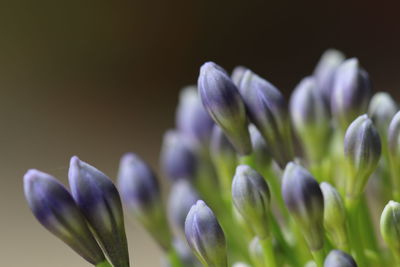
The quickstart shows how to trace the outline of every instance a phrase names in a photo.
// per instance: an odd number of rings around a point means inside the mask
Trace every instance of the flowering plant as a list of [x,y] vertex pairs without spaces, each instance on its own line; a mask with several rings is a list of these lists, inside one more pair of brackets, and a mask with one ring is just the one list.
[[[183,88],[176,114],[176,128],[165,133],[160,159],[162,172],[170,182],[169,200],[164,202],[156,174],[144,160],[131,152],[123,156],[119,168],[117,186],[101,171],[75,157],[71,159],[69,173],[70,192],[51,175],[35,170],[29,170],[24,177],[25,196],[32,211],[40,223],[90,263],[99,267],[126,267],[130,265],[122,206],[139,221],[166,253],[165,265],[175,267],[207,266],[211,267],[244,266],[262,267],[295,266],[341,267],[352,266],[400,266],[400,163],[400,113],[394,100],[387,93],[379,92],[372,95],[371,84],[368,74],[355,58],[346,59],[340,51],[328,50],[321,58],[313,74],[299,82],[287,104],[283,95],[274,85],[245,67],[239,66],[231,74],[213,62],[207,62],[201,67],[197,86]],[[378,223],[374,220],[373,210],[385,205]]]

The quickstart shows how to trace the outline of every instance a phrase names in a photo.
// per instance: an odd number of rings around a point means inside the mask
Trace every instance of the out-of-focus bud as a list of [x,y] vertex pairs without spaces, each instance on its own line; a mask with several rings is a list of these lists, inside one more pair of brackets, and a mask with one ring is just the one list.
[[269,235],[268,218],[270,210],[270,191],[268,186],[263,177],[256,171],[246,165],[239,165],[236,170],[232,185],[232,199],[235,207],[252,228],[254,232],[260,239],[266,239]]
[[249,267],[251,266],[247,264],[242,262],[237,262],[233,264],[232,267]]
[[187,216],[185,224],[185,235],[192,252],[196,255],[202,264],[206,266],[227,267],[227,256],[225,235],[217,219],[212,211],[202,200],[198,200],[195,205],[192,206]]
[[344,153],[349,165],[352,175],[347,179],[346,194],[347,197],[352,198],[358,197],[363,191],[370,175],[375,170],[381,154],[381,144],[379,135],[371,120],[365,114],[360,116],[350,124],[346,132],[344,140]]
[[234,174],[236,168],[237,160],[237,156],[236,151],[219,126],[216,124],[213,130],[212,135],[210,146],[210,155],[213,162],[216,167],[217,165],[216,171],[218,172],[218,176],[223,189],[225,194],[226,192],[230,193],[232,178]]
[[270,147],[271,154],[278,163],[283,166],[293,158],[293,152],[291,131],[289,115],[288,116],[287,104],[281,92],[273,85],[249,70],[244,75],[240,84],[239,89],[247,108],[250,120],[254,123],[261,133]]
[[391,121],[393,117],[396,113],[398,109],[397,104],[392,97],[388,93],[384,92],[377,92],[371,99],[368,112],[369,115],[377,129],[382,139],[386,144],[388,128]]
[[266,263],[265,262],[265,257],[264,257],[262,245],[261,246],[260,240],[258,237],[254,237],[250,243],[249,244],[249,253],[251,258],[253,262],[258,263],[263,266],[268,264]]
[[348,244],[346,230],[346,212],[343,201],[339,193],[333,186],[323,181],[320,185],[323,194],[324,202],[324,224],[325,228],[330,235],[335,244],[341,248],[346,248]]
[[222,129],[239,153],[243,155],[251,153],[251,144],[248,129],[248,124],[245,106],[237,88],[225,71],[219,66],[212,62],[207,62],[201,67],[198,82],[198,87],[201,99],[204,106],[214,120]]
[[233,82],[236,86],[239,86],[242,78],[243,78],[244,73],[248,70],[246,67],[242,66],[236,66],[233,70],[231,76],[231,78]]
[[380,229],[382,237],[385,242],[391,249],[397,253],[399,253],[400,249],[400,203],[394,201],[390,201],[385,207],[381,215],[380,222]]
[[393,196],[395,200],[400,200],[400,164],[398,164],[400,161],[400,110],[394,116],[390,123],[388,130],[387,137],[388,146],[387,146],[389,157],[391,174],[391,178],[393,187]]
[[307,155],[311,161],[316,161],[321,160],[326,152],[326,145],[329,141],[330,133],[331,131],[329,109],[325,102],[321,93],[318,89],[316,81],[313,77],[305,77],[295,89],[290,100],[290,111],[295,131],[300,138],[306,151]]
[[252,144],[253,148],[253,153],[255,162],[254,162],[257,167],[261,167],[266,168],[270,166],[272,160],[268,145],[267,144],[264,138],[256,127],[252,124],[250,124],[249,129]]
[[184,231],[186,217],[190,209],[196,202],[196,201],[200,199],[198,194],[191,184],[186,180],[179,180],[172,184],[169,195],[168,206],[168,216],[172,226],[179,233],[183,233]]
[[352,121],[360,115],[366,113],[371,95],[371,83],[367,72],[359,67],[358,59],[352,58],[344,61],[339,67],[336,72],[334,84],[334,89],[331,101],[331,107],[332,113],[338,122],[342,130],[345,130]]
[[197,166],[197,159],[193,147],[190,142],[191,141],[177,131],[169,130],[164,135],[160,158],[161,166],[163,172],[171,181],[175,181],[181,179],[193,180],[196,176]]
[[208,146],[209,141],[214,123],[209,115],[202,105],[201,100],[198,94],[196,86],[190,86],[183,88],[180,94],[179,103],[176,113],[176,123],[178,130],[188,137],[194,140],[197,145],[203,145]]
[[124,224],[124,218],[121,200],[117,189],[109,178],[103,173],[94,167],[80,160],[77,156],[71,157],[69,172],[69,182],[71,189],[72,195],[95,234],[98,240],[111,262],[116,267],[125,267],[129,266],[129,256]]
[[352,257],[352,256],[340,250],[331,250],[324,262],[324,267],[357,267],[357,265],[355,261]]
[[325,51],[321,57],[314,71],[313,76],[315,77],[317,85],[323,96],[326,104],[329,106],[332,93],[335,73],[340,64],[344,61],[345,57],[343,53],[337,50],[333,49],[328,49],[330,50]]
[[166,215],[163,206],[158,182],[154,173],[148,164],[136,155],[132,153],[127,153],[121,158],[118,176],[118,186],[124,204],[127,209],[146,229],[153,237],[157,241],[159,245],[165,249],[169,248],[172,240],[170,232],[168,227],[166,227],[167,223]]
[[65,188],[62,184],[58,182],[55,178],[45,173],[32,169],[27,172],[24,177],[24,190],[26,199],[33,213],[39,222],[49,231],[59,238],[90,263],[96,265],[105,261],[104,255],[88,227],[84,218],[69,192]]
[[306,169],[295,163],[291,162],[286,166],[283,176],[282,187],[282,195],[289,212],[291,214],[302,231],[305,238],[311,250],[314,251],[320,250],[323,246],[324,238],[323,222],[324,212],[324,200],[323,195],[318,183]]

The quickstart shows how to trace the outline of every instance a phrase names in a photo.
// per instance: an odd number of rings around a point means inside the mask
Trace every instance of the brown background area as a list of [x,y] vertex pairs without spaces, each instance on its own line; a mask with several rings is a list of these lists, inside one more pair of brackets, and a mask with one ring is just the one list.
[[[358,56],[363,65],[371,74],[376,90],[386,90],[398,95],[400,84],[399,74],[400,66],[399,10],[397,6],[384,5],[384,1],[320,1],[316,2],[300,1],[136,1],[0,1],[0,234],[0,266],[24,266],[59,267],[88,265],[38,224],[28,210],[22,194],[22,176],[28,168],[37,168],[50,173],[65,181],[69,157],[75,154],[115,178],[119,158],[125,151],[135,151],[157,166],[159,148],[163,131],[172,126],[178,91],[182,86],[196,82],[199,67],[205,60],[213,60],[230,70],[237,64],[244,64],[271,81],[288,95],[300,78],[310,73],[323,50],[332,47],[342,50],[349,56]],[[159,266],[160,253],[157,247],[141,228],[128,221],[128,235],[133,265],[141,267]]]

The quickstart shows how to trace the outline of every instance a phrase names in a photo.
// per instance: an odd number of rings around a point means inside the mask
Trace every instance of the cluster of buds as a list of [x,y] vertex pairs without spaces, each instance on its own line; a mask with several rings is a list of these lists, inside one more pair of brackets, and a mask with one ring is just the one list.
[[[214,62],[206,62],[200,69],[197,85],[185,87],[180,94],[175,127],[165,133],[160,156],[160,169],[169,184],[169,194],[166,201],[155,171],[135,153],[127,153],[121,158],[116,187],[106,175],[76,157],[72,157],[69,173],[70,192],[52,176],[36,170],[29,170],[24,178],[25,194],[30,207],[40,223],[94,266],[129,267],[129,260],[122,208],[146,229],[165,254],[163,266],[180,267],[242,267],[315,266],[319,267],[400,266],[400,113],[395,102],[388,93],[378,92],[373,96],[369,76],[356,58],[347,59],[340,51],[330,49],[324,53],[312,74],[299,82],[288,101],[276,86],[246,67],[238,66],[230,73]],[[378,221],[372,208],[381,209],[380,233],[376,233]]]

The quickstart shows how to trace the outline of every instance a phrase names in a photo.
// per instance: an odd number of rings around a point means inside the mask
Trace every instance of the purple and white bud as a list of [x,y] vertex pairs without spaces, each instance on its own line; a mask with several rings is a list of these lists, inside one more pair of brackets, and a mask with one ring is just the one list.
[[248,129],[248,124],[245,106],[236,86],[226,72],[226,71],[216,64],[212,62],[207,62],[201,67],[198,82],[198,89],[203,105],[213,119],[221,128],[239,153],[245,155],[251,153],[251,144]]
[[208,146],[210,138],[214,123],[210,116],[204,108],[198,93],[196,86],[190,86],[183,88],[180,94],[178,107],[176,113],[176,121],[177,129],[184,135],[190,138],[196,142],[196,144]]
[[132,153],[127,153],[121,158],[118,177],[118,187],[124,204],[127,209],[145,228],[149,232],[162,248],[167,249],[170,247],[172,240],[171,234],[167,225],[167,220],[161,196],[159,185],[155,174],[148,164],[136,155]]
[[369,177],[376,168],[380,158],[381,152],[381,141],[378,132],[372,122],[366,114],[360,116],[350,124],[346,132],[344,140],[344,153],[349,165],[352,175],[347,179],[346,196],[352,198],[359,196],[363,192]]
[[246,165],[238,165],[232,184],[232,199],[235,207],[250,226],[255,234],[261,239],[268,238],[270,231],[269,227],[270,205],[271,197],[269,188],[263,177],[258,172]]
[[233,70],[231,76],[231,78],[233,82],[236,86],[239,86],[242,78],[243,78],[244,73],[249,69],[243,66],[236,66]]
[[198,200],[195,205],[192,206],[187,216],[185,224],[185,234],[189,245],[194,253],[203,265],[208,266],[223,267],[227,267],[227,250],[225,236],[223,231],[217,219],[212,211],[202,200]]
[[105,261],[105,257],[101,249],[97,243],[90,230],[83,215],[74,201],[72,197],[65,187],[53,177],[48,174],[41,172],[37,170],[31,169],[24,175],[24,188],[25,196],[30,208],[37,219],[44,227],[64,242],[77,253],[93,265],[99,264]]
[[369,102],[371,95],[371,82],[368,73],[359,66],[359,62],[355,57],[344,61],[339,67],[336,72],[334,84],[334,89],[331,100],[331,108],[333,116],[337,121],[342,130],[345,130],[351,122],[359,116],[367,112]]
[[343,53],[337,50],[333,49],[329,49],[323,53],[314,71],[313,76],[315,77],[318,89],[322,93],[325,103],[330,107],[330,100],[332,95],[335,73],[337,69],[340,65],[345,59],[345,57]]
[[278,163],[283,166],[292,159],[294,154],[293,149],[290,121],[287,104],[281,92],[273,85],[249,70],[244,75],[240,84],[239,89],[246,106],[250,119],[259,130],[270,147],[271,154]]
[[357,267],[357,263],[355,261],[352,256],[340,250],[331,250],[326,258],[324,262],[324,267]]
[[383,141],[386,143],[387,139],[387,134],[390,122],[398,110],[397,104],[390,94],[385,92],[377,92],[372,96],[369,106],[368,113],[370,117],[377,129]]
[[314,251],[320,250],[323,246],[324,240],[324,231],[323,227],[324,211],[324,200],[322,192],[318,183],[306,169],[295,163],[289,162],[286,167],[283,175],[282,188],[282,195],[289,212],[293,217],[300,228],[311,250]]
[[77,156],[71,157],[69,172],[69,182],[73,198],[81,210],[98,240],[111,262],[116,267],[129,267],[129,256],[124,224],[124,218],[121,200],[117,189],[111,180],[103,173],[94,167],[80,160]]
[[179,132],[172,130],[168,130],[164,135],[160,158],[161,168],[163,172],[171,181],[175,181],[180,179],[184,179],[191,180],[195,179],[197,170],[197,158],[194,150],[194,146],[189,139]]

